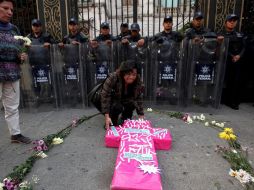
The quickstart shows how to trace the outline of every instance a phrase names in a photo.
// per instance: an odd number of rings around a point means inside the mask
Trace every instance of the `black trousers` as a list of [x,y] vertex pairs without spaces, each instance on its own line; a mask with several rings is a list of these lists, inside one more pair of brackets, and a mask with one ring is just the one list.
[[119,125],[118,121],[119,117],[120,113],[121,115],[121,120],[123,121],[127,119],[131,119],[133,115],[133,110],[134,112],[135,107],[134,103],[130,101],[125,101],[127,102],[113,102],[110,109],[110,113],[109,114],[111,119],[113,123],[113,125]]
[[241,90],[241,78],[240,73],[241,75],[241,67],[240,63],[227,63],[225,75],[225,88],[223,89],[222,100],[224,104],[231,106],[238,106],[240,103],[240,95],[239,97]]

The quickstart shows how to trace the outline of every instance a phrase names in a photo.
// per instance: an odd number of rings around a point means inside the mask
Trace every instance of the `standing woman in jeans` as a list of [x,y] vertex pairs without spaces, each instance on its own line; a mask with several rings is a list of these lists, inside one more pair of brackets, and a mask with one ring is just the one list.
[[[137,62],[130,60],[128,61],[122,62],[119,69],[116,72],[110,73],[103,86],[101,94],[101,102],[102,112],[105,117],[105,128],[108,129],[110,125],[118,125],[118,119],[121,119],[123,121],[127,119],[131,119],[135,108],[140,120],[143,119],[144,115],[143,106],[141,99],[143,90],[143,86],[141,84],[140,75],[139,77]],[[121,113],[121,118],[118,117]]]
[[21,134],[19,122],[19,110],[18,110],[20,98],[20,81],[19,83],[20,75],[20,69],[19,64],[23,61],[27,59],[27,54],[20,52],[21,46],[20,42],[13,37],[20,35],[19,31],[16,26],[10,23],[10,21],[13,15],[13,8],[14,0],[0,0],[0,98],[3,104],[5,113],[5,119],[7,123],[11,137],[11,141],[17,143],[25,143],[27,144],[31,142],[31,140]]

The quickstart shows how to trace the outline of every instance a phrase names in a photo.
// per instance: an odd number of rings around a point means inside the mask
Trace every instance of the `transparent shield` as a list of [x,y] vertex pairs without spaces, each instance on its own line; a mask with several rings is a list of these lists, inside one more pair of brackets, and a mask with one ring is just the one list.
[[87,84],[87,88],[88,92],[97,84],[105,80],[110,72],[114,72],[115,68],[113,60],[113,44],[107,44],[104,42],[100,42],[99,44],[98,42],[98,47],[93,47],[89,46],[88,48],[87,59],[87,65],[86,63],[87,69],[86,74]]
[[85,102],[83,82],[83,66],[81,60],[81,49],[80,45],[65,44],[63,48],[58,48],[60,47],[55,46],[54,51],[54,59],[55,77],[57,81],[57,84],[58,88],[57,88],[59,99],[59,105],[62,107],[83,107]]
[[223,62],[225,55],[225,42],[219,43],[216,38],[204,38],[203,40],[196,42],[192,41],[190,42],[188,52],[189,52],[188,59],[188,71],[189,75],[188,75],[186,80],[188,89],[188,104],[192,103],[204,106],[210,105],[214,107],[218,107],[220,100],[220,96],[222,89],[221,81],[223,81],[224,73],[225,68],[224,67],[225,63]]
[[55,84],[53,78],[52,66],[51,61],[52,55],[51,48],[46,48],[41,45],[32,45],[29,50],[28,57],[29,55],[28,63],[21,66],[22,77],[21,82],[21,90],[22,104],[25,108],[42,109],[46,109],[56,107],[56,103]]
[[137,46],[137,42],[131,42],[127,44],[122,44],[120,41],[119,44],[119,58],[120,62],[128,60],[134,60],[138,65],[138,73],[140,74],[141,80],[145,87],[144,90],[144,97],[147,99],[149,96],[149,69],[148,71],[149,52],[147,47],[149,46],[145,45],[140,47]]
[[153,77],[152,80],[152,99],[157,103],[169,104],[174,105],[179,105],[180,103],[181,90],[182,70],[182,65],[180,49],[181,44],[176,42],[172,40],[165,40],[160,44],[155,43],[155,42],[151,44],[152,50],[151,55],[151,59],[152,63],[151,64],[152,71],[151,73]]

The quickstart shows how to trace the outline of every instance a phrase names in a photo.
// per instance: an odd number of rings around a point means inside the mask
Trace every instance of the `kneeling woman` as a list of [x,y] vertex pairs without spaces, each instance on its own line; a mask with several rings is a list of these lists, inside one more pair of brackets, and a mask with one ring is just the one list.
[[141,84],[140,76],[137,71],[138,69],[137,64],[133,61],[127,61],[122,63],[120,67],[116,72],[110,73],[103,86],[101,94],[101,102],[102,112],[105,116],[105,128],[108,129],[110,125],[118,125],[118,118],[121,113],[121,120],[123,121],[127,119],[131,119],[135,108],[140,120],[143,119],[144,115],[143,106],[141,99],[143,88]]

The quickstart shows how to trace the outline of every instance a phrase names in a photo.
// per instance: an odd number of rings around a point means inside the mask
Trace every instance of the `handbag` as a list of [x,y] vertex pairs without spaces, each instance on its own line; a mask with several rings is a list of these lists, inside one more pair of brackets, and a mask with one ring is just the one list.
[[88,100],[101,112],[101,93],[104,82],[104,81],[98,84],[89,92],[88,96]]

